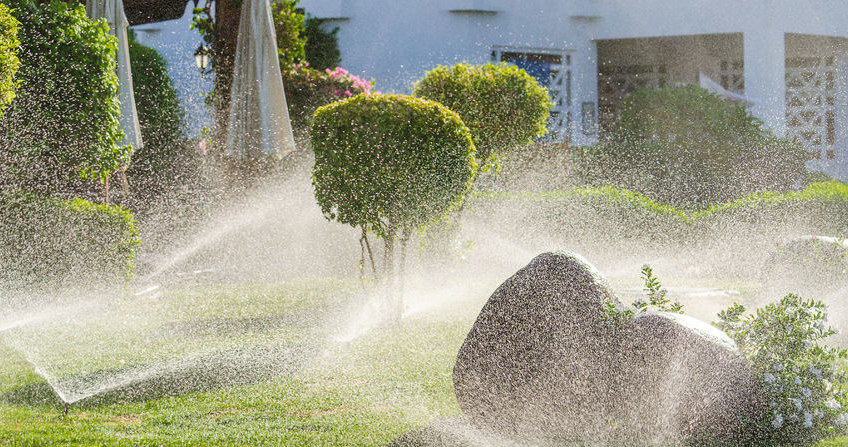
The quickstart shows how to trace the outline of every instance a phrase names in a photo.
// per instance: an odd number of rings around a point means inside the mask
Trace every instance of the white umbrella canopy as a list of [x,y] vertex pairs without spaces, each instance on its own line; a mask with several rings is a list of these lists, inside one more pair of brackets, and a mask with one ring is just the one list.
[[130,63],[127,32],[129,23],[125,15],[122,0],[86,0],[86,12],[88,17],[95,20],[105,18],[110,28],[110,32],[116,37],[118,42],[117,63],[117,71],[119,84],[118,91],[121,111],[120,124],[125,134],[125,138],[122,144],[132,144],[135,150],[141,149],[143,144],[133,92],[133,83]]
[[275,31],[269,0],[243,0],[234,66],[226,150],[228,156],[241,157],[262,155],[279,157],[295,150],[295,145],[280,71]]

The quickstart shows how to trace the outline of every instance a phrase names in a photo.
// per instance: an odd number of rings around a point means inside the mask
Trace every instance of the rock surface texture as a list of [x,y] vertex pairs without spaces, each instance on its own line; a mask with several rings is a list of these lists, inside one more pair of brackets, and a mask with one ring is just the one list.
[[709,442],[745,443],[750,436],[749,424],[762,413],[753,371],[726,334],[701,321],[677,314],[643,313],[630,320],[614,322],[605,311],[606,301],[622,306],[597,270],[581,257],[567,252],[543,253],[501,285],[486,303],[459,351],[454,369],[455,393],[463,411],[475,425],[504,435],[538,439],[541,443],[571,441],[593,444],[626,442],[628,446]]

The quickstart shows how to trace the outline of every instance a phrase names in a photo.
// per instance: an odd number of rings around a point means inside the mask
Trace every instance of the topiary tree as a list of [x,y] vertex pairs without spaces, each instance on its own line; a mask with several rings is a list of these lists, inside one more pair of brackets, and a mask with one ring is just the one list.
[[337,35],[340,27],[336,27],[329,31],[325,31],[322,26],[323,20],[308,15],[304,24],[304,35],[306,39],[305,54],[306,60],[312,68],[319,70],[337,67],[341,64],[341,59]]
[[102,181],[129,161],[133,147],[118,145],[123,136],[119,123],[119,101],[117,95],[117,78],[114,54],[117,50],[116,40],[109,35],[106,21],[94,22],[88,19],[82,5],[69,6],[66,2],[54,0],[39,5],[27,0],[4,0],[21,24],[19,57],[22,64],[17,75],[20,83],[16,96],[7,110],[5,120],[0,123],[0,168],[5,186],[15,186],[48,193],[65,191],[73,181],[82,178]]
[[438,102],[457,112],[470,130],[477,150],[477,156],[481,163],[487,163],[507,149],[528,144],[545,134],[551,103],[547,90],[525,71],[513,65],[499,64],[473,65],[463,63],[450,67],[440,66],[430,71],[414,85],[414,96]]
[[17,50],[20,42],[17,38],[19,23],[12,15],[8,7],[4,4],[0,3],[0,119],[4,117],[3,113],[5,109],[14,97],[16,84],[15,79],[15,75],[19,67],[20,62],[17,56]]
[[363,229],[363,238],[370,229],[385,241],[385,270],[390,279],[394,273],[394,251],[396,239],[400,239],[402,250],[413,230],[435,220],[460,203],[469,187],[476,168],[473,143],[470,133],[458,115],[438,103],[402,95],[360,95],[318,108],[310,133],[314,153],[313,182],[315,197],[326,218]]
[[623,101],[619,118],[608,140],[593,150],[585,164],[601,169],[596,175],[603,181],[640,192],[660,201],[687,206],[729,201],[753,192],[764,190],[785,190],[803,176],[806,153],[801,145],[775,136],[742,106],[733,104],[697,86],[663,87],[658,90],[638,90]]
[[178,182],[184,182],[191,173],[194,152],[184,143],[184,112],[168,72],[167,62],[157,51],[136,42],[132,33],[129,33],[129,48],[135,98],[139,122],[145,146],[134,154],[132,163],[127,173],[134,191],[133,195],[146,203]]

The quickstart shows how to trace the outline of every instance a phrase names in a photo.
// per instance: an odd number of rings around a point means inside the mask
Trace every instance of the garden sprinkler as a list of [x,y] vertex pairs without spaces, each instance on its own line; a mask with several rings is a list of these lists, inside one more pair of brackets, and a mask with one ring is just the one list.
[[64,418],[66,418],[69,411],[70,405],[70,403],[68,402],[64,402],[64,408],[62,416]]

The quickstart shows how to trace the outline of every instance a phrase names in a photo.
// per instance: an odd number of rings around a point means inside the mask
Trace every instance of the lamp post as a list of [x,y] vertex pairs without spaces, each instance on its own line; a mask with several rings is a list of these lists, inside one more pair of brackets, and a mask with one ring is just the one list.
[[206,45],[201,44],[194,53],[196,64],[202,75],[204,75],[212,71],[207,69],[209,65],[211,50]]

